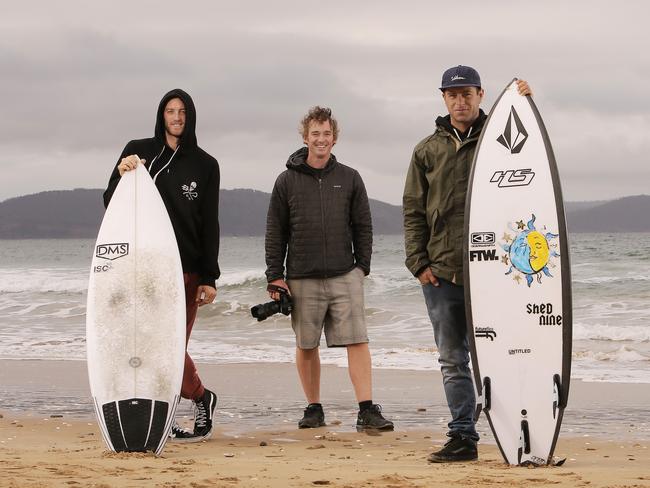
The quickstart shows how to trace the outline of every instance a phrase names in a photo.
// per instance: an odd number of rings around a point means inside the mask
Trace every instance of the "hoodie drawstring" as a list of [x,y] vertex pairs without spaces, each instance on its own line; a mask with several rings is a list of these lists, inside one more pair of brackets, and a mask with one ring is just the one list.
[[[155,183],[158,176],[163,170],[169,166],[172,160],[179,149],[180,145],[179,144],[168,161],[153,177],[153,179],[154,183]],[[164,151],[165,147],[164,145],[163,148],[159,154],[155,157],[151,163],[149,170],[151,172],[152,167],[153,169],[153,164],[158,157],[161,156]]]

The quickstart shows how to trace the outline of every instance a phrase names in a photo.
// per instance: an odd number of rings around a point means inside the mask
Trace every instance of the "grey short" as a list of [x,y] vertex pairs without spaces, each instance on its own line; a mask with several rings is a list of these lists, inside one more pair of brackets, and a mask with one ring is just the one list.
[[327,347],[338,347],[368,342],[365,318],[363,281],[365,272],[356,266],[352,271],[337,277],[322,279],[295,279],[287,281],[293,300],[293,309],[291,315],[292,326],[296,336],[296,345],[301,349],[312,349],[319,346],[322,332],[324,327]]

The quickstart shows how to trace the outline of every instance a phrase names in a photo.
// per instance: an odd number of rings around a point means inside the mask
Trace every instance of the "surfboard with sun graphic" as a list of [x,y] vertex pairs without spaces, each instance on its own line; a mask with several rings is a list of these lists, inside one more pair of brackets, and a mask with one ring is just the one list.
[[558,171],[548,135],[532,98],[520,96],[514,79],[504,90],[492,109],[479,141],[470,175],[465,217],[464,271],[467,322],[475,384],[479,400],[478,412],[484,411],[504,459],[512,465],[528,464],[543,465],[551,463],[569,390],[571,358],[572,314],[569,257],[566,224]]

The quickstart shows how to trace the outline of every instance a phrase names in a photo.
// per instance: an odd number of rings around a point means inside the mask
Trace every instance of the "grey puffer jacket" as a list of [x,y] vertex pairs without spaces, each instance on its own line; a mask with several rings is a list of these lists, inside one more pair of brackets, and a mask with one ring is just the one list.
[[362,178],[357,171],[338,162],[333,154],[324,169],[319,172],[306,163],[308,148],[302,148],[290,156],[286,165],[288,169],[279,175],[275,183],[270,202],[267,217],[265,252],[267,268],[266,273],[267,280],[285,279],[285,259],[286,258],[286,279],[335,277],[347,273],[357,266],[369,275],[372,249],[372,222],[367,194]]

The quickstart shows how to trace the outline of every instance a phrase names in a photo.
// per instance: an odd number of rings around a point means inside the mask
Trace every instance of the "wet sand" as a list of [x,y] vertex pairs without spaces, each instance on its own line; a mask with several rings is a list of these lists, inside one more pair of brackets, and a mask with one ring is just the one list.
[[[198,444],[168,444],[160,458],[149,454],[116,454],[107,452],[90,408],[85,365],[82,361],[0,361],[0,487],[55,487],[286,487],[323,486],[346,487],[386,487],[489,486],[493,485],[526,486],[650,487],[650,430],[647,419],[650,390],[647,385],[574,382],[562,432],[554,454],[568,459],[562,467],[525,468],[505,466],[483,418],[478,425],[482,438],[479,448],[480,461],[450,465],[428,465],[425,457],[443,444],[448,414],[438,372],[375,370],[375,401],[383,404],[386,416],[396,421],[396,432],[373,436],[354,431],[355,410],[354,396],[344,368],[324,367],[322,396],[329,426],[313,430],[297,430],[296,424],[304,404],[293,365],[280,364],[199,365],[205,383],[220,394],[214,438]],[[180,415],[190,416],[187,404]]]

